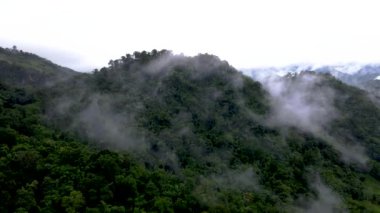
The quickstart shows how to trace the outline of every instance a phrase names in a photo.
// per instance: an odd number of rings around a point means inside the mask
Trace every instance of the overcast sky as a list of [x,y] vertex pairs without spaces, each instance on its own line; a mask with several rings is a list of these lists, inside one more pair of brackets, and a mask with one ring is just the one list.
[[0,46],[7,47],[15,45],[20,49],[36,53],[57,63],[77,70],[84,71],[107,65],[108,61],[137,50],[168,49],[187,55],[194,55],[198,53],[209,53],[217,55],[237,68],[244,68],[268,66],[280,66],[297,63],[306,63],[329,64],[351,62],[380,62],[380,2],[376,0],[259,0],[233,0],[229,1],[217,0],[191,0],[187,1],[175,0],[136,0],[132,1],[122,0],[87,1],[83,0],[0,0]]

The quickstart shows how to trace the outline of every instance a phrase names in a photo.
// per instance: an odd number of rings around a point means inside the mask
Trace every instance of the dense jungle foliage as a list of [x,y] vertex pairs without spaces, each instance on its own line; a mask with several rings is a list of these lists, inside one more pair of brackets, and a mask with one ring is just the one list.
[[[327,127],[328,138],[293,127],[281,127],[266,124],[272,112],[270,95],[260,83],[240,73],[227,63],[212,55],[203,54],[193,57],[174,55],[168,50],[130,53],[117,60],[111,60],[108,66],[90,73],[74,73],[35,56],[13,50],[1,49],[0,59],[0,212],[7,212],[303,212],[321,210],[337,212],[380,212],[380,109],[362,90],[345,84],[326,74],[307,72],[284,78],[288,81],[295,81],[303,75],[317,76],[321,80],[314,90],[328,87],[336,94],[332,102],[337,111],[336,117]],[[339,146],[358,145],[363,148],[367,158],[365,164],[344,160],[342,151],[337,149],[334,140],[339,141]],[[49,72],[34,64],[49,63]]]

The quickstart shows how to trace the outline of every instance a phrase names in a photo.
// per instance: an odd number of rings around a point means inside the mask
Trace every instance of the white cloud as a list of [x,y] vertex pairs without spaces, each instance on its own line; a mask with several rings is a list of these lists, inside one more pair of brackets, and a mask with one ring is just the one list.
[[[356,61],[363,62],[377,62],[380,48],[380,28],[376,27],[380,16],[377,10],[379,2],[370,0],[356,1],[352,0],[346,1],[338,0],[334,1],[320,0],[304,1],[300,0],[238,1],[177,1],[171,0],[155,1],[151,0],[133,1],[112,0],[108,1],[76,1],[72,0],[60,1],[37,0],[33,1],[21,0],[2,0],[2,11],[0,15],[0,26],[2,30],[0,37],[0,45],[16,44],[20,47],[40,46],[80,55],[84,65],[69,65],[74,68],[90,66],[97,67],[106,65],[109,60],[136,50],[165,48],[191,55],[201,52],[208,52],[218,55],[237,67],[251,67],[273,65],[283,65],[300,62],[323,63],[330,63]],[[40,48],[31,48],[26,49],[40,54]]]

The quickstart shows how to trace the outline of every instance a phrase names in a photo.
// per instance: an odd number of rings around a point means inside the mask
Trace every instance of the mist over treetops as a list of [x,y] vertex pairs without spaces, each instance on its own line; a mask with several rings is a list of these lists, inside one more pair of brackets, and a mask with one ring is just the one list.
[[90,73],[80,73],[57,65],[36,55],[18,50],[0,48],[0,212],[347,212],[380,212],[380,106],[375,91],[377,81],[371,82],[371,88],[351,85],[329,72],[305,70],[281,76],[273,75],[247,76],[216,56],[204,53],[193,57],[175,54],[167,50],[158,50],[135,52],[110,61],[109,66],[97,69]]

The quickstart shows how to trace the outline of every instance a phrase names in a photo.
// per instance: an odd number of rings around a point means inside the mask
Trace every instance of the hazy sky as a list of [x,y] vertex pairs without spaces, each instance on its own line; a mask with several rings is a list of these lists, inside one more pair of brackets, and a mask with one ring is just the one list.
[[49,59],[59,64],[83,71],[106,65],[110,59],[114,59],[136,50],[169,49],[187,55],[193,55],[199,53],[213,53],[238,68],[244,68],[264,66],[279,66],[296,63],[312,63],[325,64],[351,62],[380,62],[380,1],[374,0],[249,0],[233,0],[229,1],[217,0],[150,0],[106,0],[102,1],[70,0],[0,0],[0,46],[9,47],[16,45],[20,49],[33,52]]

